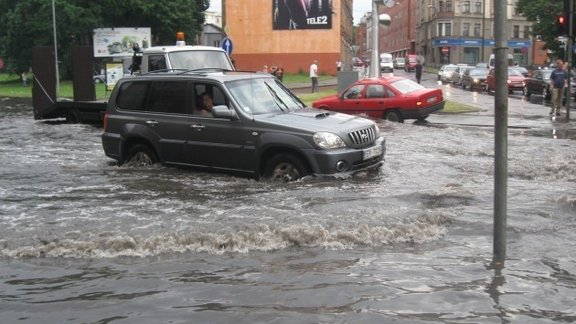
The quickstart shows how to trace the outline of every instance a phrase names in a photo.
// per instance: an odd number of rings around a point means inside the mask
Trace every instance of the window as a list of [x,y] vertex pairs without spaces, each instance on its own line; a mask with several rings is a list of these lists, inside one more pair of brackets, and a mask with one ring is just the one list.
[[451,12],[452,10],[452,0],[447,0],[445,1],[440,1],[438,2],[439,6],[439,11],[442,12]]
[[526,25],[524,27],[524,38],[526,39],[530,38],[530,26]]
[[516,25],[514,25],[513,28],[513,34],[512,38],[516,38],[516,39],[520,38],[520,26]]
[[164,70],[167,69],[166,63],[165,59],[163,55],[149,55],[148,66],[148,71]]
[[451,23],[447,22],[442,22],[444,23],[438,23],[438,36],[452,36],[451,27]]
[[478,14],[482,14],[482,3],[480,1],[476,1],[475,3],[474,1],[474,13]]
[[144,104],[145,95],[141,94],[146,93],[148,86],[148,82],[126,82],[121,85],[116,101],[116,105],[118,109],[125,110],[144,110]]
[[367,98],[384,98],[385,91],[383,86],[379,84],[371,84],[373,85],[368,85],[366,95]]
[[344,98],[349,99],[355,99],[360,98],[361,94],[361,90],[362,91],[364,86],[362,85],[356,85],[347,90],[343,95]]
[[146,111],[180,114],[188,113],[186,102],[186,87],[187,83],[180,81],[176,82],[172,81],[160,81],[156,82],[151,82],[148,95],[148,101],[146,107]]
[[474,26],[474,36],[476,37],[480,37],[481,35],[481,24],[479,23],[475,23]]
[[470,1],[463,1],[462,5],[462,9],[463,13],[470,13]]
[[466,37],[470,36],[470,23],[463,23],[462,35]]

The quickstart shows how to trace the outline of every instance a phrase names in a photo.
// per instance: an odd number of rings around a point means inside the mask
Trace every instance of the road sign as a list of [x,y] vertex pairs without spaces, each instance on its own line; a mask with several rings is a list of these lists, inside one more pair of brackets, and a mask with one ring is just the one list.
[[449,47],[442,47],[442,49],[441,49],[443,54],[448,54],[449,52]]
[[228,55],[232,55],[231,54],[233,50],[233,44],[230,38],[227,37],[222,40],[221,47],[226,51]]

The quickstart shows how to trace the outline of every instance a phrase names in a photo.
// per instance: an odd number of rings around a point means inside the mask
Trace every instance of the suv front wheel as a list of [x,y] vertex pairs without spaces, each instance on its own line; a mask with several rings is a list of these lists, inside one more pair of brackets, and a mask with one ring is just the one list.
[[303,177],[310,174],[307,166],[302,160],[293,154],[286,153],[282,153],[274,156],[268,161],[263,173],[263,177],[267,180],[289,182],[298,180]]
[[129,150],[125,160],[124,165],[136,167],[150,166],[158,162],[158,159],[153,149],[151,149],[148,145],[142,144],[133,145]]

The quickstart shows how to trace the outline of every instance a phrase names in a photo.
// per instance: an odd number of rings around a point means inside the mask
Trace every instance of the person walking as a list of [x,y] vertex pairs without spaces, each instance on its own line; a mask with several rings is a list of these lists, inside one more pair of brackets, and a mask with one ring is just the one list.
[[312,93],[317,92],[318,90],[318,71],[317,60],[314,60],[313,64],[310,65],[310,75],[312,86]]
[[27,82],[27,75],[26,71],[23,71],[21,74],[21,78],[22,86],[26,86],[28,85]]
[[417,83],[420,84],[422,75],[422,71],[423,67],[420,61],[421,60],[417,60],[417,62],[415,68],[415,74]]
[[550,88],[552,92],[551,112],[550,113],[551,116],[559,116],[562,106],[562,102],[564,91],[566,85],[568,73],[564,68],[564,63],[562,59],[556,59],[556,67],[550,75]]

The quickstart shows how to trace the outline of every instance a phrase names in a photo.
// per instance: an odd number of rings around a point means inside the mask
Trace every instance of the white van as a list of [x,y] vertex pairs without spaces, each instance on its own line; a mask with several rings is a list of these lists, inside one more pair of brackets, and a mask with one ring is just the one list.
[[[488,64],[488,68],[492,68],[495,67],[495,54],[491,54]],[[514,58],[512,54],[508,54],[507,65],[509,66],[513,66],[514,64]]]
[[383,72],[392,73],[394,69],[393,57],[392,54],[387,53],[383,53],[381,54],[380,55],[380,71]]

